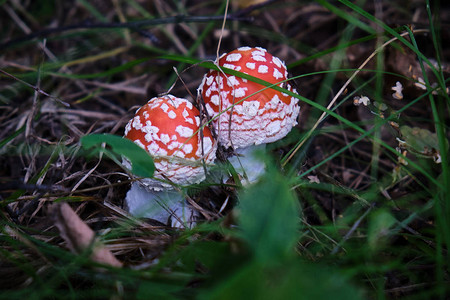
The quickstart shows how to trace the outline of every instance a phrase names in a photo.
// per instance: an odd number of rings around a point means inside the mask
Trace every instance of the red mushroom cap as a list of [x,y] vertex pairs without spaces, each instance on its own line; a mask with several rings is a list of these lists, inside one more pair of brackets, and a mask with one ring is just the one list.
[[[235,76],[227,75],[221,72],[212,70],[205,75],[199,89],[205,102],[206,108],[210,116],[215,118],[214,125],[219,137],[219,142],[227,146],[233,146],[234,148],[245,147],[252,145],[272,142],[282,138],[297,124],[296,120],[299,113],[298,99],[270,88],[261,91],[265,86]],[[241,47],[220,57],[218,65],[245,73],[285,88],[289,91],[296,92],[287,82],[279,83],[287,79],[287,70],[285,64],[278,58],[272,55],[262,48]],[[244,100],[242,99],[258,91],[258,93]]]
[[[133,141],[153,156],[157,171],[154,177],[161,179],[167,178],[177,184],[187,184],[198,183],[204,179],[204,172],[201,161],[203,158],[207,164],[215,160],[215,152],[216,146],[209,128],[203,127],[203,139],[201,136],[199,111],[188,100],[170,95],[160,97],[153,98],[146,104],[138,109],[134,117],[128,123],[125,128],[125,137]],[[156,190],[172,187],[171,185],[152,179],[147,179],[142,180],[147,187]]]

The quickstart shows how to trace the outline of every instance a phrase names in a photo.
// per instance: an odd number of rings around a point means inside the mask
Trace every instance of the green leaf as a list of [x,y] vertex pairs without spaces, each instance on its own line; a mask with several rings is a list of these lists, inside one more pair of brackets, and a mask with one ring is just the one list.
[[363,294],[361,290],[353,286],[343,275],[332,268],[323,266],[319,264],[312,265],[303,263],[296,259],[286,261],[285,263],[277,266],[267,267],[257,263],[243,266],[240,270],[221,283],[211,289],[201,293],[198,299],[232,299],[236,300],[243,299],[257,299],[261,300],[284,299],[304,299],[327,300],[331,298],[334,300],[363,299]]
[[243,192],[240,198],[239,213],[239,221],[242,237],[247,242],[257,259],[274,262],[278,259],[282,259],[294,253],[294,246],[298,240],[300,227],[299,218],[299,205],[297,200],[292,193],[286,179],[282,177],[279,173],[271,168],[270,167],[264,176],[259,182],[251,186]]
[[396,220],[391,213],[385,210],[379,210],[374,212],[369,219],[368,232],[368,245],[372,251],[376,251],[382,248],[386,244],[391,232],[391,227],[396,224]]
[[433,133],[428,130],[417,127],[412,127],[404,125],[400,127],[402,138],[408,148],[408,150],[417,155],[422,156],[429,157],[433,157],[437,161],[440,155],[440,150],[446,151],[448,148],[448,141],[446,145],[446,149],[440,149],[438,137],[436,133]]
[[[114,159],[113,154],[115,154],[126,157],[131,162],[132,168],[131,172],[137,176],[144,177],[152,177],[155,170],[155,168],[153,160],[149,153],[130,140],[119,136],[108,134],[92,134],[81,137],[81,145],[86,149],[94,148],[98,152],[103,152]],[[102,147],[103,142],[112,148],[112,153]]]

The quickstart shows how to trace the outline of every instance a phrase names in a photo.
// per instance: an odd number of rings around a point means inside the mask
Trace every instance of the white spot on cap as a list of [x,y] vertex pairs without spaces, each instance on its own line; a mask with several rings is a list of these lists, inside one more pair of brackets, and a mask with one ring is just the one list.
[[255,68],[255,63],[247,62],[246,65],[246,67],[252,70],[256,69]]
[[214,105],[218,106],[220,103],[220,99],[218,95],[215,95],[211,96],[211,101]]
[[204,75],[202,79],[202,81],[198,88],[197,87],[197,92],[200,93],[202,92],[204,88],[206,83],[207,75]]
[[189,115],[189,113],[185,108],[182,113],[182,116],[186,119]]
[[160,153],[160,151],[159,153],[160,148],[157,143],[153,142],[151,143],[147,146],[147,148],[148,152],[154,155],[156,155]]
[[146,133],[144,137],[144,138],[147,143],[151,142],[155,140],[159,140],[159,138],[156,134],[150,133]]
[[209,103],[206,103],[205,106],[207,111],[210,116],[214,116],[216,113],[216,111],[211,107]]
[[260,104],[260,102],[258,101],[245,101],[242,103],[243,111],[246,115],[247,115],[252,117],[257,115]]
[[255,48],[258,49],[252,52],[252,56],[265,56],[265,52],[264,49],[260,48],[261,49]]
[[140,122],[140,118],[139,116],[135,116],[133,119],[131,127],[137,130],[141,130],[142,128],[142,123]]
[[210,86],[210,91],[218,91],[218,86],[216,82],[212,82],[214,83]]
[[170,119],[175,119],[177,115],[176,114],[173,110],[172,110],[167,113],[169,114],[167,114]]
[[275,94],[271,100],[270,102],[272,106],[273,107],[275,108],[279,103],[281,101],[277,94]]
[[272,58],[273,63],[278,67],[281,68],[283,64],[279,58],[274,56]]
[[[266,58],[264,56],[258,55],[252,55],[252,59],[256,61],[259,61],[266,62]],[[257,51],[253,52],[254,53]]]
[[246,51],[251,50],[251,47],[245,46],[237,48],[238,51]]
[[210,86],[205,92],[205,95],[206,97],[210,97],[212,89]]
[[167,156],[168,154],[167,150],[162,148],[159,148],[158,154],[162,156]]
[[[208,155],[210,151],[211,151],[213,147],[213,143],[211,139],[212,138],[206,137],[203,138],[203,154]],[[199,146],[196,152],[196,156],[199,157],[203,156],[202,155],[202,147],[200,146]]]
[[228,94],[231,92],[222,90],[221,92],[220,90],[220,97],[223,99],[227,99],[228,95]]
[[189,154],[192,153],[193,150],[193,146],[190,144],[185,144],[182,149],[185,154]]
[[235,76],[229,76],[227,79],[227,85],[231,87],[235,85],[239,85],[240,84],[238,80],[237,80]]
[[212,75],[208,76],[206,78],[206,83],[208,86],[211,85],[214,79],[214,76]]
[[165,103],[164,103],[160,106],[162,110],[163,110],[166,114],[169,108],[167,104]]
[[223,67],[228,68],[234,70],[235,70],[237,66],[233,65],[234,64],[229,64],[225,63],[224,65],[223,63]]
[[264,74],[268,72],[268,66],[264,65],[260,65],[258,68],[258,73]]
[[281,72],[280,73],[278,69],[274,68],[273,76],[276,80],[277,79],[283,78],[283,74]]
[[192,136],[194,132],[191,128],[180,125],[178,125],[175,130],[181,137],[185,137],[187,138]]
[[125,133],[124,133],[125,135],[126,137],[131,129],[131,122],[128,122],[125,127]]
[[265,129],[269,136],[276,134],[280,129],[281,125],[281,121],[280,120],[276,120],[270,123],[269,123]]
[[246,93],[247,88],[237,88],[235,89],[231,92],[232,97],[233,96],[239,98],[243,97],[247,94]]
[[152,121],[146,121],[145,126],[143,126],[142,131],[146,133],[156,134],[158,133],[160,129],[156,126],[153,126],[151,122]]
[[227,55],[226,60],[228,62],[236,62],[240,60],[242,56],[240,53],[232,53]]
[[172,141],[168,146],[167,148],[170,150],[173,150],[178,148],[183,144],[176,141]]
[[260,49],[256,48],[259,50],[252,51],[252,58],[256,61],[266,61],[265,54],[266,54],[265,49],[259,48]]
[[167,134],[161,134],[161,142],[164,142],[162,143],[166,144],[170,142],[170,136]]

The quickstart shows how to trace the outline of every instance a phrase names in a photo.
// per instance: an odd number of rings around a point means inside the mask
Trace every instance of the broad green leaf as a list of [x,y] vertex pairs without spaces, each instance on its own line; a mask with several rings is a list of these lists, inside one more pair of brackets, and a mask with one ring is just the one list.
[[253,263],[249,265],[245,265],[237,272],[232,275],[229,279],[222,282],[210,289],[200,294],[199,299],[232,299],[236,300],[243,299],[257,299],[261,300],[284,299],[303,299],[326,300],[330,299],[337,300],[346,300],[350,299],[355,300],[363,299],[363,295],[362,291],[351,284],[343,275],[332,268],[323,266],[319,264],[312,265],[303,263],[296,259],[294,260],[289,260],[277,266],[267,267],[257,263]]
[[292,193],[285,179],[276,171],[270,168],[260,181],[247,189],[241,194],[239,208],[239,221],[242,237],[248,244],[255,255],[256,259],[277,261],[284,258],[293,253],[294,247],[298,239],[300,226],[299,219],[299,205],[297,200]]
[[126,157],[131,162],[132,168],[132,173],[141,177],[152,177],[155,170],[155,168],[152,157],[143,149],[130,140],[119,136],[107,134],[90,134],[92,135],[87,135],[81,138],[81,144],[86,149],[94,148],[98,152],[104,152],[108,155],[112,154],[102,147],[103,142],[112,148],[113,153]]
[[387,242],[388,237],[389,239],[391,227],[396,224],[396,220],[391,213],[385,210],[380,210],[375,212],[371,215],[369,219],[368,232],[368,244],[371,250],[374,251],[381,249]]

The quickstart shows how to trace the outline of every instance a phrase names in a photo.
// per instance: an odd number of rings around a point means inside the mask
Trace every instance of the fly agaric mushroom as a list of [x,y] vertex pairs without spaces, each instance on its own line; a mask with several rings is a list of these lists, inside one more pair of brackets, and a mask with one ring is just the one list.
[[170,95],[153,98],[136,112],[135,116],[129,121],[125,128],[125,136],[150,153],[153,157],[156,169],[154,178],[144,178],[134,182],[126,197],[128,208],[131,214],[154,219],[166,224],[169,218],[175,214],[175,218],[180,219],[186,212],[191,215],[192,211],[188,210],[183,197],[173,189],[173,184],[183,185],[199,183],[205,176],[202,160],[207,164],[211,163],[215,158],[216,144],[213,139],[210,130],[206,127],[200,130],[201,123],[198,109],[193,106],[188,100]]
[[[248,156],[251,160],[241,163],[244,169],[254,168],[253,164],[256,163],[256,168],[264,169],[264,165],[255,161],[251,154],[253,150],[249,146],[260,145],[276,141],[286,136],[295,125],[300,110],[298,99],[287,94],[264,86],[243,78],[225,74],[219,71],[211,70],[204,77],[199,89],[203,97],[208,114],[213,118],[214,127],[218,135],[218,139],[221,144],[227,147],[231,146],[239,155]],[[293,93],[297,93],[287,81],[287,69],[284,63],[278,58],[272,55],[262,48],[241,47],[219,57],[218,65],[256,77],[283,88]],[[248,176],[250,183],[258,178],[259,170],[252,177]],[[242,168],[236,162],[230,161],[237,170]]]

